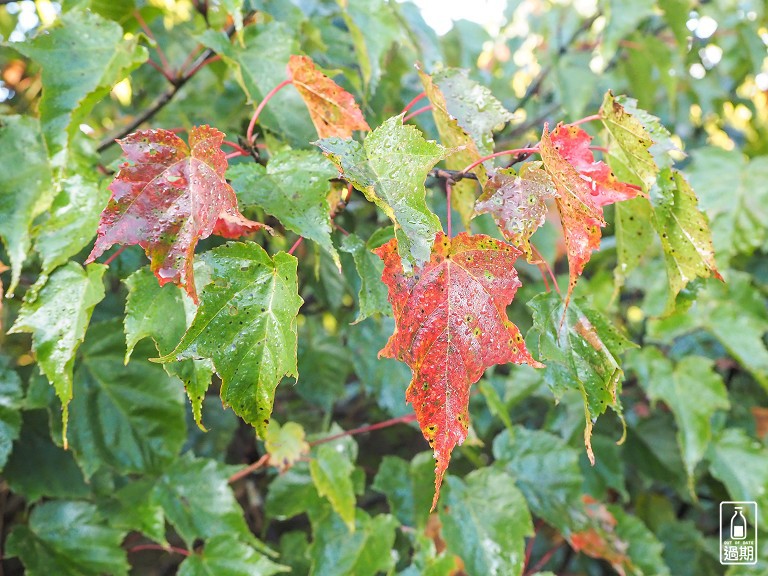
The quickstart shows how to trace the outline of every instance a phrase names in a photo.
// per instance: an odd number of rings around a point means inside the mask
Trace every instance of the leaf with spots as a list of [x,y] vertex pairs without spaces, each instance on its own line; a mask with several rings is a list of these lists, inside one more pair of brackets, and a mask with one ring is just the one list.
[[261,438],[266,434],[277,385],[284,375],[298,377],[296,358],[297,344],[296,317],[303,301],[298,294],[297,261],[293,256],[281,252],[271,258],[261,246],[252,242],[240,243],[231,242],[203,254],[202,259],[211,267],[211,282],[204,287],[201,294],[201,303],[193,320],[180,342],[173,351],[158,360],[162,362],[179,361],[188,358],[199,359],[210,358],[222,380],[221,398],[225,406],[231,406],[236,414],[255,427]]
[[[617,164],[621,171],[630,175],[647,191],[653,186],[659,172],[659,168],[651,151],[655,141],[639,118],[629,112],[609,91],[605,96],[600,111],[601,119],[611,137],[611,165]],[[650,121],[654,120],[657,132],[657,140],[661,140],[665,133],[669,135],[656,118],[644,112],[646,120]],[[637,112],[635,106],[631,107]]]
[[227,173],[242,205],[246,208],[257,206],[278,219],[287,229],[316,242],[331,255],[336,265],[340,268],[339,257],[331,239],[331,215],[332,207],[328,199],[330,187],[329,180],[338,176],[338,170],[316,150],[283,150],[271,156],[266,167],[252,162],[238,164],[231,167]]
[[228,162],[221,148],[224,134],[214,128],[204,125],[192,129],[189,134],[189,146],[171,131],[158,129],[136,132],[119,141],[129,162],[123,164],[111,185],[112,197],[102,213],[96,242],[86,263],[93,261],[115,244],[140,245],[151,260],[151,268],[161,285],[171,282],[183,287],[197,304],[198,298],[194,285],[193,256],[197,242],[215,233],[231,238],[244,233],[264,228],[262,224],[245,219],[238,211],[235,193],[224,177]]
[[365,195],[367,199],[379,206],[394,223],[398,249],[408,268],[421,265],[429,260],[431,247],[436,233],[441,229],[440,221],[427,205],[424,183],[429,172],[435,164],[445,157],[446,149],[433,141],[426,141],[416,127],[402,124],[402,115],[390,118],[368,135],[362,145],[356,141],[331,138],[319,141],[317,145],[338,167],[348,181]]
[[545,125],[540,144],[540,153],[545,168],[550,175],[557,190],[556,204],[560,213],[569,265],[570,278],[566,302],[566,308],[574,287],[593,251],[599,248],[601,235],[600,228],[605,225],[601,206],[597,201],[588,182],[584,180],[579,172],[563,155],[556,147]]
[[602,206],[634,198],[640,190],[637,186],[618,180],[607,164],[601,161],[595,161],[593,153],[589,148],[592,138],[589,134],[577,126],[565,125],[559,125],[550,135],[552,143],[562,157],[570,163],[580,174],[589,186],[595,205]]
[[512,168],[499,170],[483,187],[483,193],[478,199],[475,205],[476,214],[490,213],[506,239],[521,250],[529,262],[534,259],[529,239],[538,228],[544,224],[547,212],[547,200],[555,198],[556,194],[553,182],[540,163],[529,162],[522,165],[517,175]]
[[694,191],[681,173],[671,168],[666,168],[660,173],[657,185],[651,189],[651,202],[653,207],[652,222],[660,237],[664,253],[670,291],[667,306],[667,311],[674,309],[676,296],[689,282],[697,277],[706,278],[711,276],[723,280],[716,266],[713,246],[707,218],[698,208],[698,202]]
[[351,138],[355,130],[369,131],[370,129],[352,95],[339,86],[327,76],[316,69],[313,61],[307,56],[292,55],[289,60],[288,71],[293,83],[307,106],[310,116],[320,138],[334,137],[345,138]]
[[437,504],[440,487],[454,447],[466,439],[469,423],[468,405],[470,386],[478,381],[487,367],[510,362],[541,366],[528,352],[519,329],[507,318],[506,309],[521,284],[513,265],[520,252],[512,246],[484,235],[460,234],[451,240],[441,232],[437,234],[429,263],[405,273],[394,239],[376,250],[385,266],[382,278],[388,288],[396,325],[395,331],[379,355],[399,359],[412,369],[412,379],[406,394],[407,401],[413,404],[422,432],[434,450],[436,461],[436,490],[432,508]]
[[636,346],[602,315],[578,301],[568,306],[556,292],[539,294],[527,304],[533,312],[533,326],[528,335],[529,342],[535,342],[538,346],[539,357],[546,362],[545,381],[558,399],[567,389],[577,389],[584,399],[586,425],[584,435],[589,460],[594,461],[590,440],[594,420],[610,407],[621,416],[622,409],[618,396],[623,375],[619,358],[624,351]]

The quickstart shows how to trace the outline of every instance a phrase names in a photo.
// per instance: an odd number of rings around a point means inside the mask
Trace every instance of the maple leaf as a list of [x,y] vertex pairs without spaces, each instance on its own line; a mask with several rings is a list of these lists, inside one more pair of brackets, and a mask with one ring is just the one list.
[[192,129],[189,134],[189,147],[172,132],[160,129],[138,131],[119,141],[129,162],[124,163],[109,188],[112,193],[111,199],[102,213],[96,241],[86,263],[92,262],[114,244],[140,245],[151,260],[151,269],[161,285],[171,282],[183,287],[194,301],[198,302],[193,273],[193,256],[197,241],[215,233],[230,238],[268,226],[244,218],[238,211],[235,193],[224,177],[228,162],[220,147],[225,134],[212,127],[204,125]]
[[308,108],[310,116],[320,138],[334,137],[351,138],[355,130],[369,131],[370,129],[352,95],[339,86],[331,79],[317,70],[312,60],[308,56],[292,55],[289,60],[288,67],[288,72],[295,86]]
[[581,175],[584,180],[589,184],[594,203],[600,206],[605,206],[619,201],[628,200],[635,197],[640,191],[639,187],[618,180],[608,165],[601,161],[595,161],[593,153],[589,148],[592,137],[578,126],[566,125],[557,125],[550,135],[553,144],[563,158],[569,162]]
[[448,466],[452,449],[466,438],[469,424],[468,406],[470,386],[479,380],[485,369],[491,365],[511,362],[543,367],[528,353],[520,330],[507,318],[506,309],[521,284],[513,265],[520,253],[516,248],[487,236],[462,233],[452,239],[438,231],[430,260],[410,273],[405,274],[395,238],[375,251],[384,261],[383,282],[387,285],[396,323],[395,331],[379,355],[404,361],[412,369],[412,379],[406,394],[407,401],[413,404],[422,432],[433,449],[436,462],[435,493],[432,508],[436,505],[443,476]]
[[542,160],[545,168],[552,178],[558,193],[556,203],[560,213],[569,265],[569,286],[565,302],[567,306],[577,280],[591,256],[591,252],[599,248],[601,235],[600,228],[605,225],[602,208],[597,202],[590,185],[556,147],[548,132],[546,123],[539,146]]
[[548,174],[540,168],[540,163],[530,162],[522,165],[517,175],[513,169],[501,169],[484,185],[482,194],[475,204],[475,214],[491,213],[499,228],[506,239],[524,252],[529,262],[534,258],[529,240],[531,236],[545,221],[547,210],[546,201],[556,196],[554,186]]

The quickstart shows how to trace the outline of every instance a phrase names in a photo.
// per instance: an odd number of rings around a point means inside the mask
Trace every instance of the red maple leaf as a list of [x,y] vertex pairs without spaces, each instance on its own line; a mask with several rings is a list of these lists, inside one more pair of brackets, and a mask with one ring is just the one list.
[[569,265],[569,285],[565,302],[567,306],[576,283],[591,255],[592,251],[599,248],[601,235],[600,228],[605,225],[602,208],[597,202],[590,185],[577,170],[560,152],[555,146],[545,125],[539,147],[542,160],[545,168],[552,178],[558,192],[556,203],[560,214]]
[[86,262],[92,262],[114,244],[140,245],[151,260],[151,268],[161,285],[171,282],[183,287],[194,301],[198,302],[193,273],[193,257],[197,241],[215,233],[231,238],[266,227],[262,224],[248,220],[239,213],[235,193],[224,177],[228,162],[220,147],[225,134],[205,124],[189,132],[189,147],[173,132],[157,129],[136,132],[119,141],[128,162],[123,164],[109,188],[113,195],[102,213],[95,244]]
[[543,366],[529,355],[519,329],[507,318],[506,309],[521,284],[513,265],[520,253],[516,248],[487,236],[462,233],[452,239],[438,232],[429,262],[409,273],[404,273],[395,239],[375,250],[384,262],[383,281],[388,287],[396,325],[395,332],[378,355],[396,358],[406,363],[412,369],[412,380],[406,394],[407,401],[413,404],[422,432],[433,449],[436,462],[436,490],[432,507],[436,505],[443,476],[448,466],[452,449],[466,439],[469,423],[468,407],[470,386],[478,381],[487,367],[508,362],[525,363],[538,367]]
[[550,136],[553,144],[563,158],[569,162],[581,175],[588,184],[595,204],[602,206],[633,198],[641,191],[639,187],[618,180],[608,165],[601,161],[595,161],[593,153],[590,149],[592,137],[578,126],[559,124]]
[[351,138],[355,130],[362,130],[366,131],[370,129],[352,95],[339,86],[331,79],[317,70],[312,60],[306,56],[292,55],[289,60],[288,71],[294,85],[305,102],[309,110],[310,116],[320,138],[334,137]]

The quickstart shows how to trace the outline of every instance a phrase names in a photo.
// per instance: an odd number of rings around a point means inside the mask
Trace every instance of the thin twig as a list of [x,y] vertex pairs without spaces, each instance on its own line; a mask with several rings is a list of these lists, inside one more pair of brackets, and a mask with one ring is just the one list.
[[[533,243],[530,243],[531,248],[534,255],[540,260],[540,264],[544,266],[549,275],[552,280],[555,289],[558,294],[561,294],[557,280],[551,268],[546,260],[539,251]],[[547,286],[547,292],[549,289]],[[545,283],[546,285],[546,278]]]
[[539,152],[538,148],[516,148],[518,149],[505,150],[494,153],[483,157],[477,160],[462,170],[461,173],[467,173],[471,170],[487,160],[498,157],[508,155],[528,155]]
[[171,546],[165,546],[158,544],[142,544],[134,546],[127,550],[128,553],[132,553],[147,550],[161,551],[169,553],[174,553],[182,555],[186,557],[192,554],[187,550],[182,548]]
[[401,113],[401,114],[405,114],[407,112],[420,100],[425,97],[426,97],[426,93],[423,91],[419,94],[408,103],[404,108]]
[[433,108],[431,104],[429,104],[414,111],[409,114],[403,118],[403,123],[404,123],[416,116],[424,112],[431,110]]
[[138,10],[134,10],[133,14],[139,24],[146,35],[154,44],[155,49],[163,67],[163,73],[167,78],[171,79],[173,75],[173,72],[168,60],[158,41]]
[[293,255],[296,249],[300,246],[304,239],[301,235],[296,241],[293,246],[289,249],[287,253],[290,255]]
[[571,126],[576,126],[593,121],[598,120],[602,118],[600,114],[593,114],[577,120],[569,124]]
[[289,78],[281,82],[266,94],[256,109],[249,123],[246,134],[246,138],[248,142],[253,142],[254,139],[253,134],[256,122],[260,114],[266,105],[273,96],[284,87],[293,82],[291,78]]
[[123,245],[111,255],[108,259],[104,261],[103,265],[109,266],[122,252],[126,250],[127,246],[128,245]]
[[403,423],[409,423],[416,420],[416,414],[410,414],[400,417],[391,419],[371,425],[364,426],[349,430],[310,442],[310,446],[314,446],[336,440],[343,437],[365,433]]
[[440,169],[433,169],[428,174],[429,177],[444,179],[449,179],[455,182],[465,179],[478,180],[477,175],[471,172],[465,172],[456,170]]
[[233,474],[229,477],[228,481],[229,485],[234,483],[266,465],[269,459],[269,455],[267,452],[256,461]]

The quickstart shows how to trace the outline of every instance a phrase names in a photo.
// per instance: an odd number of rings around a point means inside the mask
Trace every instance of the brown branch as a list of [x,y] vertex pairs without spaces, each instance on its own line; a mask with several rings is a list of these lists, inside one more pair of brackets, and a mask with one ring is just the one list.
[[465,173],[461,171],[444,169],[433,169],[428,174],[428,176],[435,178],[450,180],[454,182],[457,182],[464,179],[478,180],[477,175],[469,172]]
[[[207,49],[199,55],[187,72],[174,79],[172,85],[157,97],[153,103],[130,123],[118,132],[102,140],[96,150],[101,153],[114,144],[116,140],[124,137],[133,132],[142,124],[152,118],[164,107],[168,104],[181,89],[199,70],[204,62],[215,55],[213,49]],[[234,34],[236,30],[233,24],[226,29],[227,36],[231,38]],[[252,14],[248,14],[243,20],[248,20]]]

